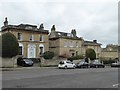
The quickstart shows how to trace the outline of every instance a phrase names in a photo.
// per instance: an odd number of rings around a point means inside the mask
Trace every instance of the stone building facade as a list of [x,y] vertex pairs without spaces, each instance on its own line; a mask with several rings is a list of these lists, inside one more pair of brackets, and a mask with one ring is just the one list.
[[39,28],[35,25],[26,24],[14,25],[8,25],[8,21],[7,18],[5,18],[4,25],[1,29],[2,34],[3,33],[10,32],[15,35],[18,40],[19,46],[19,56],[21,56],[27,58],[37,58],[41,55],[46,51],[50,51],[54,52],[55,56],[65,56],[69,57],[72,56],[81,55],[85,56],[85,53],[88,48],[90,48],[94,49],[96,53],[96,57],[98,58],[100,57],[101,49],[101,44],[96,41],[98,40],[88,41],[84,40],[82,37],[78,37],[75,29],[72,29],[70,33],[63,32],[57,31],[55,25],[52,26],[50,34],[48,30],[44,30],[44,27],[42,23],[39,27]]
[[56,31],[55,25],[53,25],[53,28],[52,26],[51,31],[49,37],[49,50],[55,53],[56,56],[63,56],[65,55],[70,56],[81,55],[85,56],[85,53],[86,49],[90,48],[94,49],[97,55],[96,56],[98,59],[101,52],[101,44],[96,42],[98,41],[96,40],[90,41],[86,41],[81,37],[77,37],[76,35],[76,31],[74,28],[71,32],[71,33],[62,32]]
[[113,60],[117,58],[120,59],[119,55],[120,56],[119,48],[118,50],[119,46],[118,45],[114,45],[110,44],[111,45],[107,45],[106,48],[103,48],[100,55],[100,58],[106,60],[111,60],[109,59]]
[[49,41],[48,36],[49,32],[48,30],[44,30],[44,27],[42,23],[38,29],[36,25],[23,24],[17,25],[8,25],[7,17],[4,22],[4,26],[1,28],[1,32],[3,33],[10,32],[15,35],[18,41],[19,45],[19,56],[21,56],[27,58],[37,58],[43,53],[46,51],[49,51]]

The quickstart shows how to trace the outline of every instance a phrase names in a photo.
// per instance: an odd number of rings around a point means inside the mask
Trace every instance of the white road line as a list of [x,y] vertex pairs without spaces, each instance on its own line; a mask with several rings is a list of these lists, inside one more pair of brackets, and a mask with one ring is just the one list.
[[118,86],[120,83],[116,84],[113,84],[113,87],[118,87]]

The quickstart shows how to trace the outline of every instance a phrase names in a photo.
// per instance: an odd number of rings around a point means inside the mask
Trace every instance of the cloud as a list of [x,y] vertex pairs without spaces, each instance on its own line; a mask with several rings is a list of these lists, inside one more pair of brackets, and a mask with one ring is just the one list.
[[0,3],[0,12],[1,10],[0,17],[0,26],[2,26],[3,25],[4,17],[8,16],[9,24],[15,24],[26,23],[35,25],[39,26],[42,23],[44,23],[45,29],[51,30],[50,29],[53,24],[57,25],[56,26],[57,30],[67,32],[71,32],[72,28],[76,29],[78,37],[82,37],[87,40],[91,40],[96,39],[102,43],[105,44],[117,43],[118,39],[118,7],[117,0],[110,0],[108,1],[98,0],[99,2],[94,1],[96,0],[90,0],[94,2],[87,1],[89,2],[87,2],[84,0],[80,0],[79,2],[76,0],[78,2],[56,2],[53,0],[52,1],[54,2],[50,2],[46,0],[45,2],[36,2],[32,0],[31,1],[33,2],[27,2],[23,1],[19,2],[16,2],[13,0],[15,2],[4,2]]

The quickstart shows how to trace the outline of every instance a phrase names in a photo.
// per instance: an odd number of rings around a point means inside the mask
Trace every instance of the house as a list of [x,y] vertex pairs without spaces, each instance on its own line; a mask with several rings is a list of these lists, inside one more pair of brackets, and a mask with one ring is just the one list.
[[[79,50],[83,48],[82,47],[83,40],[80,36],[80,38],[76,36],[76,35],[72,33],[68,33],[57,31],[56,30],[55,25],[53,25],[51,29],[51,32],[49,36],[49,47],[50,51],[54,52],[56,56],[68,56],[66,57],[78,55],[82,54],[81,50]],[[74,32],[74,31],[77,32],[75,30],[71,30]]]
[[101,45],[103,44],[97,42],[97,40],[92,40],[94,41],[84,41],[83,47],[84,51],[83,49],[85,55],[85,51],[89,48],[92,48],[96,53],[96,58],[100,58],[101,49]]
[[101,55],[100,54],[101,59],[107,60],[120,59],[119,55],[120,56],[119,48],[120,46],[111,44],[109,44],[104,48],[102,48]]
[[38,29],[36,25],[25,24],[13,25],[9,25],[8,22],[7,18],[5,18],[4,25],[5,26],[1,27],[1,32],[3,33],[10,32],[15,35],[18,41],[19,45],[19,56],[21,56],[25,58],[36,58],[40,56],[40,55],[46,51],[49,51],[49,41],[48,36],[49,32],[48,30],[44,30],[44,27],[42,23]]
[[95,50],[97,58],[99,58],[99,56],[101,52],[101,44],[96,42],[98,41],[96,40],[90,41],[86,41],[81,37],[77,37],[76,34],[76,30],[74,29],[71,30],[71,33],[69,33],[57,31],[55,25],[53,25],[51,29],[51,31],[49,37],[49,50],[55,53],[56,56],[68,56],[66,57],[72,56],[81,55],[85,56],[85,53],[86,49],[91,48]]

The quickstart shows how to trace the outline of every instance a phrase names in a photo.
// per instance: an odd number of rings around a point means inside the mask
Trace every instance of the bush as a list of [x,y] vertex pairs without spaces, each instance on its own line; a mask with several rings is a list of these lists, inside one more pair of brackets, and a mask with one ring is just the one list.
[[115,62],[115,60],[110,60],[112,59],[108,60],[102,60],[104,64],[110,64]]
[[19,50],[19,46],[18,42],[16,38],[12,33],[8,32],[9,33],[2,34],[2,36],[0,36],[1,39],[2,37],[2,55],[0,56],[5,57],[12,57],[17,55]]
[[47,51],[43,53],[44,60],[45,59],[52,59],[54,56],[54,52]]
[[73,61],[71,60],[74,60],[83,59],[83,55],[75,55],[77,56],[73,56],[66,59]]
[[95,49],[88,48],[86,51],[86,56],[88,59],[89,57],[91,61],[92,60],[96,59],[96,54],[94,50]]
[[40,63],[41,62],[40,58],[29,58],[35,63]]

